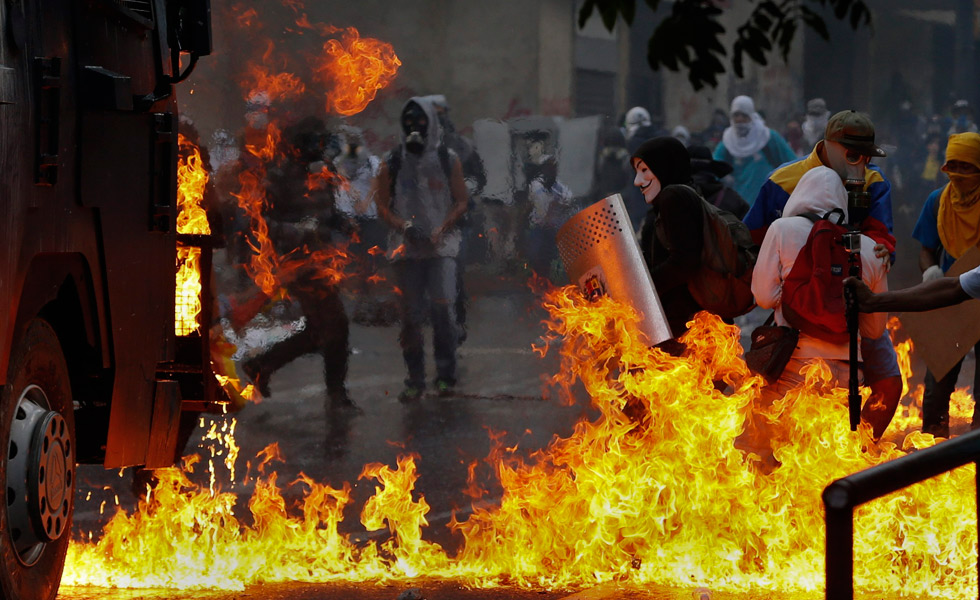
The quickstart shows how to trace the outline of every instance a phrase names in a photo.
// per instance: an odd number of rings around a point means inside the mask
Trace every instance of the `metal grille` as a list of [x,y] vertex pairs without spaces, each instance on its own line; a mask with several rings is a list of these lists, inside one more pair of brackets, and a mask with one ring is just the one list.
[[580,257],[602,241],[622,234],[624,221],[611,198],[588,207],[587,212],[580,213],[579,218],[569,221],[557,241],[561,258],[565,265],[571,265]]

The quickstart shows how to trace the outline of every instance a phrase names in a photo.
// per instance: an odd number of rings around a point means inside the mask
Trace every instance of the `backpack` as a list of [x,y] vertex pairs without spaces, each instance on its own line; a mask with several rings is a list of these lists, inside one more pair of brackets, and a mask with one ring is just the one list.
[[749,312],[755,305],[751,287],[752,272],[758,255],[758,246],[754,244],[748,227],[733,214],[716,206],[697,194],[703,209],[703,245],[700,269],[687,285],[690,293],[703,309],[729,320]]
[[[781,300],[782,314],[790,325],[813,337],[836,344],[843,344],[849,341],[842,282],[848,276],[848,254],[843,241],[847,228],[842,225],[844,214],[841,209],[834,209],[821,217],[812,213],[800,215],[814,222],[806,241],[799,253],[789,274],[783,284]],[[835,214],[839,215],[836,223],[830,218]]]

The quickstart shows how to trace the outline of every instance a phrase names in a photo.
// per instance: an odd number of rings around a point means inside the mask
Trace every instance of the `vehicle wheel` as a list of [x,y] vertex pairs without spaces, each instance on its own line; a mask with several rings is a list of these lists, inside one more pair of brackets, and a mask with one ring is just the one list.
[[0,596],[6,600],[53,600],[57,594],[71,533],[75,480],[75,451],[73,405],[66,363],[56,333],[46,321],[36,319],[29,323],[22,338],[15,346],[10,359],[7,384],[0,392],[0,449],[4,449],[5,455],[0,463],[0,499],[5,509],[0,524]]

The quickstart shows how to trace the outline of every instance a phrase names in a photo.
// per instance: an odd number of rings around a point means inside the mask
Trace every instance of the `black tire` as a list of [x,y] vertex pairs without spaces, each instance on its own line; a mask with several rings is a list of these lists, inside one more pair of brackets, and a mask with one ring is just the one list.
[[60,344],[54,331],[46,321],[37,318],[28,324],[23,335],[12,351],[8,371],[8,383],[0,393],[0,448],[5,454],[0,462],[0,507],[4,508],[0,521],[0,595],[5,600],[54,600],[58,591],[71,534],[75,478],[75,445],[73,407],[68,370]]

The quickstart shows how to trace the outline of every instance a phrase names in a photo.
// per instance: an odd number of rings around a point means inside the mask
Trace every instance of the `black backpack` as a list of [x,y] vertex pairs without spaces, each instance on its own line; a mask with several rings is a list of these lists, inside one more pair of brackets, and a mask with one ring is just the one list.
[[692,188],[685,186],[696,194],[700,200],[703,211],[703,244],[701,268],[688,284],[689,291],[702,308],[727,320],[748,313],[756,305],[751,289],[752,273],[758,254],[759,247],[753,243],[748,227],[735,215],[710,203]]

